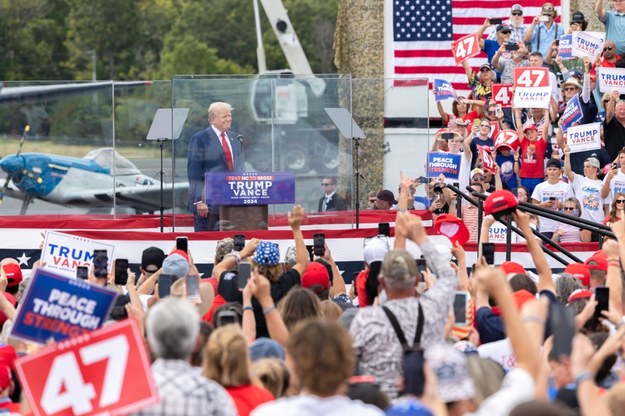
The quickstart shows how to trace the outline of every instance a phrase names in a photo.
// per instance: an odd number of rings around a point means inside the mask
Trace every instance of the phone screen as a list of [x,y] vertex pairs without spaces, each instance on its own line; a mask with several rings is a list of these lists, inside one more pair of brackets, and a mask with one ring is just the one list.
[[568,308],[559,303],[554,303],[550,305],[550,313],[549,317],[550,325],[554,332],[553,339],[553,354],[557,357],[562,355],[569,356],[572,350],[572,341],[576,331],[574,317],[574,312],[573,308],[569,307]]
[[318,234],[314,234],[313,245],[313,251],[314,255],[321,257],[325,254],[325,234],[320,233]]
[[231,324],[238,324],[239,320],[237,314],[233,311],[229,310],[225,310],[225,311],[220,312],[218,316],[217,315],[216,326],[220,327]]
[[595,287],[595,298],[598,303],[595,309],[595,317],[602,317],[601,311],[609,309],[609,287]]
[[106,250],[96,249],[98,250],[94,250],[93,258],[94,270],[94,276],[97,278],[107,278],[108,274],[108,256]]
[[417,282],[423,282],[424,280],[423,274],[426,270],[427,268],[427,264],[426,259],[422,258],[418,258],[417,260],[416,258],[416,266],[418,271],[417,276]]
[[251,263],[246,262],[243,262],[239,263],[239,270],[237,282],[238,282],[238,289],[243,290],[247,284],[251,274]]
[[309,256],[309,261],[314,261],[313,246],[314,245],[307,245],[305,246],[308,252]]
[[128,259],[115,259],[115,285],[126,285],[128,277]]
[[378,228],[378,235],[382,235],[390,237],[390,224],[388,223],[379,223]]
[[505,46],[505,50],[510,51],[514,51],[519,50],[519,46],[516,44],[506,44]]
[[238,235],[234,235],[233,242],[235,252],[236,251],[242,251],[245,245],[245,235],[239,234]]
[[482,243],[482,255],[485,259],[488,265],[493,265],[494,263],[495,247],[494,243]]
[[176,249],[179,250],[184,251],[186,254],[188,251],[188,238],[184,236],[182,236],[176,238]]
[[159,298],[164,298],[169,296],[171,292],[171,286],[173,282],[172,275],[168,274],[162,274],[159,276],[158,285],[158,292]]
[[456,291],[454,301],[454,305],[455,325],[460,326],[467,326],[467,311],[468,299],[469,293],[465,291]]
[[199,275],[189,275],[185,277],[185,297],[190,300],[198,303],[201,302],[200,289],[199,284],[200,286],[200,279]]
[[503,19],[501,18],[492,18],[490,19],[489,20],[491,25],[497,25],[502,23]]
[[88,279],[88,267],[84,266],[78,266],[76,270],[76,278],[84,280]]

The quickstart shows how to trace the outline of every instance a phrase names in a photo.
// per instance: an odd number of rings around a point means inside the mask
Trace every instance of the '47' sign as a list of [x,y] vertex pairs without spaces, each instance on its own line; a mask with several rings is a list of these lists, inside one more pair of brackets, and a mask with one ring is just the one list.
[[75,415],[129,413],[156,401],[158,396],[151,377],[149,363],[143,342],[136,325],[133,320],[127,320],[78,337],[55,344],[34,354],[23,357],[16,362],[18,374],[33,412],[37,415]]
[[492,84],[492,95],[494,100],[496,104],[500,104],[504,108],[511,107],[512,103],[513,95],[512,88],[513,84]]
[[453,44],[453,54],[456,64],[460,64],[467,59],[478,55],[480,51],[478,38],[476,33],[465,36],[461,38]]
[[549,87],[549,78],[548,69],[543,67],[518,67],[514,69],[514,84],[519,87]]

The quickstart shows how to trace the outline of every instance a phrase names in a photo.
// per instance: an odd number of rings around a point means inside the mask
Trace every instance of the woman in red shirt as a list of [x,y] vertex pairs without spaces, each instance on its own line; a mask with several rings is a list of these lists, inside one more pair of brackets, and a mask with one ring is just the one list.
[[273,394],[258,383],[253,382],[250,372],[251,362],[248,352],[248,347],[241,326],[230,324],[217,329],[212,333],[204,350],[203,371],[204,376],[215,381],[223,386],[234,400],[239,416],[248,416],[252,410],[261,404],[275,400]]

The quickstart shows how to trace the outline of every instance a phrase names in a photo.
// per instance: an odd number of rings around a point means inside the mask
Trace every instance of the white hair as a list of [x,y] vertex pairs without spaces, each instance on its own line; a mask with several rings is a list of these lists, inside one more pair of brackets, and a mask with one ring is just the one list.
[[172,359],[185,359],[191,355],[199,332],[199,325],[200,317],[196,308],[192,303],[182,298],[169,297],[159,301],[149,309],[146,321],[146,329],[148,342],[152,351],[157,358]]

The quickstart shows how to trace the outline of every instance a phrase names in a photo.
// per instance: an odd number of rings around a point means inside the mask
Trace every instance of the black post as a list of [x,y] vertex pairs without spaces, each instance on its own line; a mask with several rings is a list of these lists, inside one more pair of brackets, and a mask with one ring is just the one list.
[[359,190],[359,181],[360,177],[359,166],[359,138],[354,137],[352,139],[354,143],[355,151],[355,173],[356,179],[355,183],[356,191],[355,205],[356,211],[356,229],[359,229],[359,213],[360,209]]

